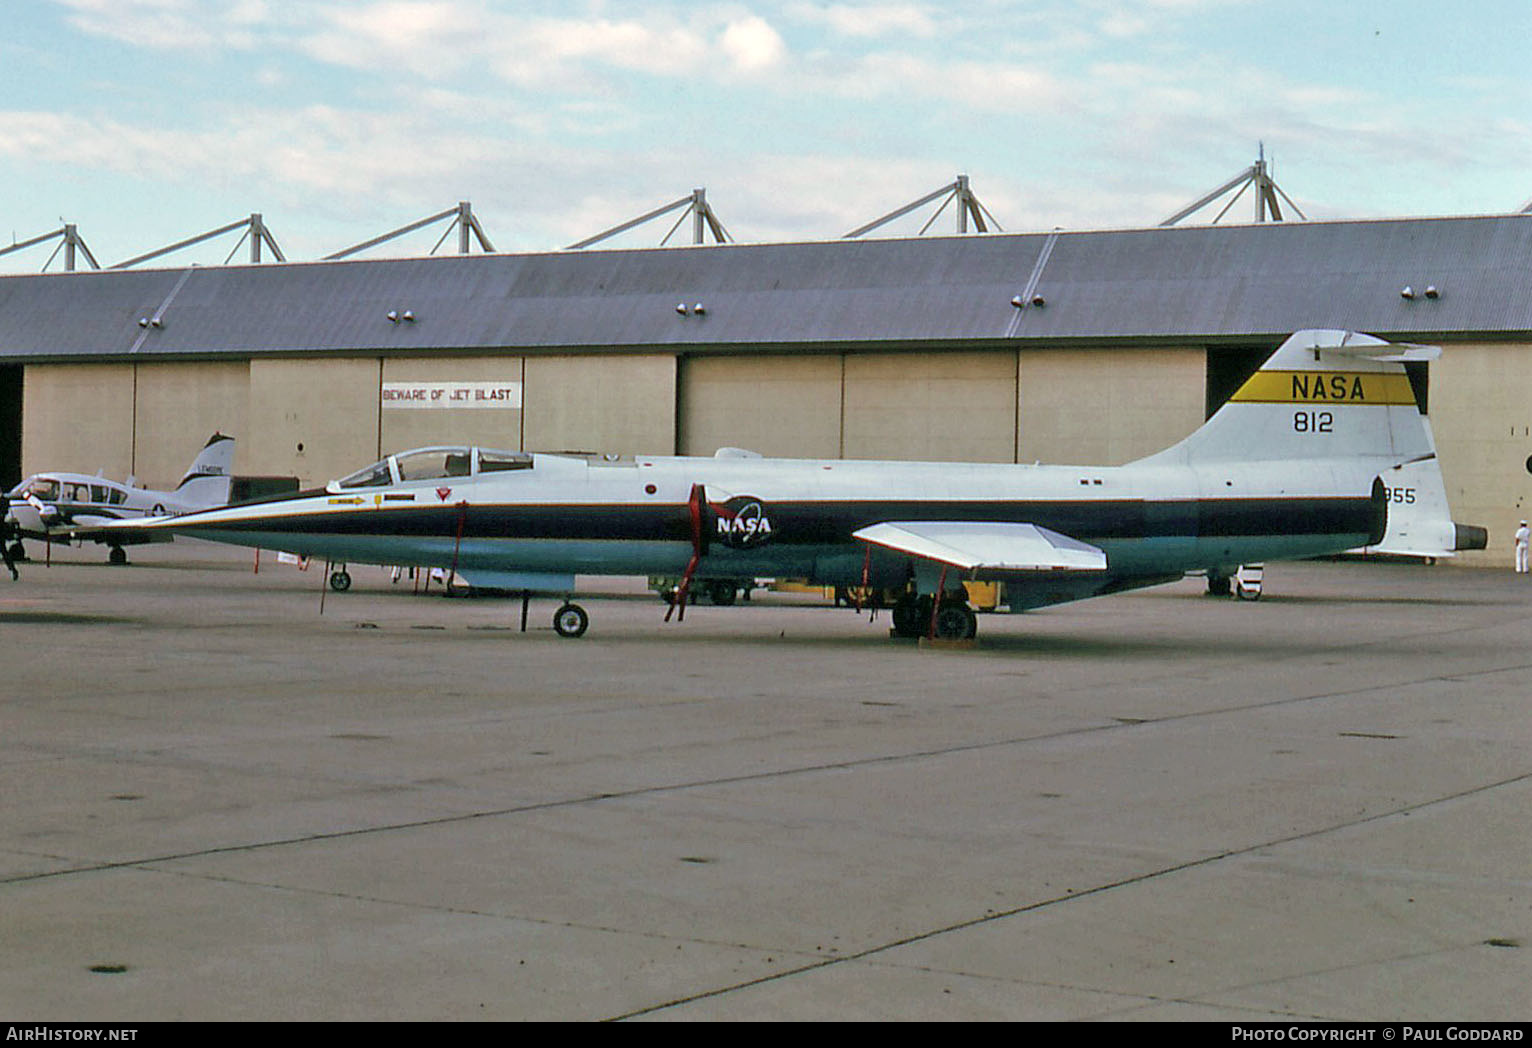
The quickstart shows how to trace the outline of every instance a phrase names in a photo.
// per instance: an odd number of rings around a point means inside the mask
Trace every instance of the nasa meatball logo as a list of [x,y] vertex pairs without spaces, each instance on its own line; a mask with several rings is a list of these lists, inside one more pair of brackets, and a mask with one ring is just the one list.
[[773,536],[773,527],[766,509],[760,501],[754,498],[741,496],[733,498],[717,509],[716,539],[731,548],[742,549],[760,546],[770,541]]

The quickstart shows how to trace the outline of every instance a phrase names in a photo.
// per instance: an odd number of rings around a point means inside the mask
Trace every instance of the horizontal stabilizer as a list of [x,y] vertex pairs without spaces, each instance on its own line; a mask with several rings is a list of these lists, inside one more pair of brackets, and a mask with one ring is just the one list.
[[1359,343],[1336,346],[1318,345],[1312,347],[1324,354],[1336,354],[1389,363],[1427,362],[1439,359],[1443,353],[1440,347],[1420,344],[1392,343],[1383,346]]
[[853,537],[870,544],[957,568],[978,579],[1024,573],[1059,571],[1106,571],[1107,557],[1102,549],[1032,524],[999,522],[884,522],[853,532]]

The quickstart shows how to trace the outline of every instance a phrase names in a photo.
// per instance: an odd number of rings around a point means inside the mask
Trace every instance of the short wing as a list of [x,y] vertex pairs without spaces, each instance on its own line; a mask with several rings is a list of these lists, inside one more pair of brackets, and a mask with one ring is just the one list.
[[870,544],[956,568],[974,580],[994,580],[1045,572],[1104,572],[1108,566],[1105,551],[1035,524],[992,522],[921,522],[884,522],[858,530],[852,536]]

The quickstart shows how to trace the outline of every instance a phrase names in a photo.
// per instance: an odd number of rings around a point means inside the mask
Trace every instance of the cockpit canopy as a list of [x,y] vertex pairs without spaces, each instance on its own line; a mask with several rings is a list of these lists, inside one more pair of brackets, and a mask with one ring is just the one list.
[[126,494],[120,487],[97,478],[81,478],[70,475],[59,477],[40,474],[29,477],[5,495],[9,499],[33,499],[45,503],[58,503],[120,505],[126,501]]
[[28,478],[7,493],[7,499],[22,499],[30,495],[44,502],[57,502],[61,492],[60,482],[55,478],[42,475],[35,475]]
[[331,482],[331,489],[351,489],[388,486],[393,484],[463,478],[489,473],[529,469],[533,468],[533,457],[530,453],[490,449],[471,446],[441,446],[416,449],[395,454],[341,479]]

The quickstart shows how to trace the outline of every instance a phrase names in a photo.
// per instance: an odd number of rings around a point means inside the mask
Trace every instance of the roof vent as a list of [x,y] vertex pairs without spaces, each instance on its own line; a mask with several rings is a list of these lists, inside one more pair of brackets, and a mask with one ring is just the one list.
[[1440,297],[1440,290],[1434,285],[1429,285],[1425,290],[1424,294],[1429,299],[1436,299]]
[[1401,298],[1408,300],[1413,300],[1415,297],[1415,293],[1412,287],[1408,285],[1401,289],[1400,294]]

